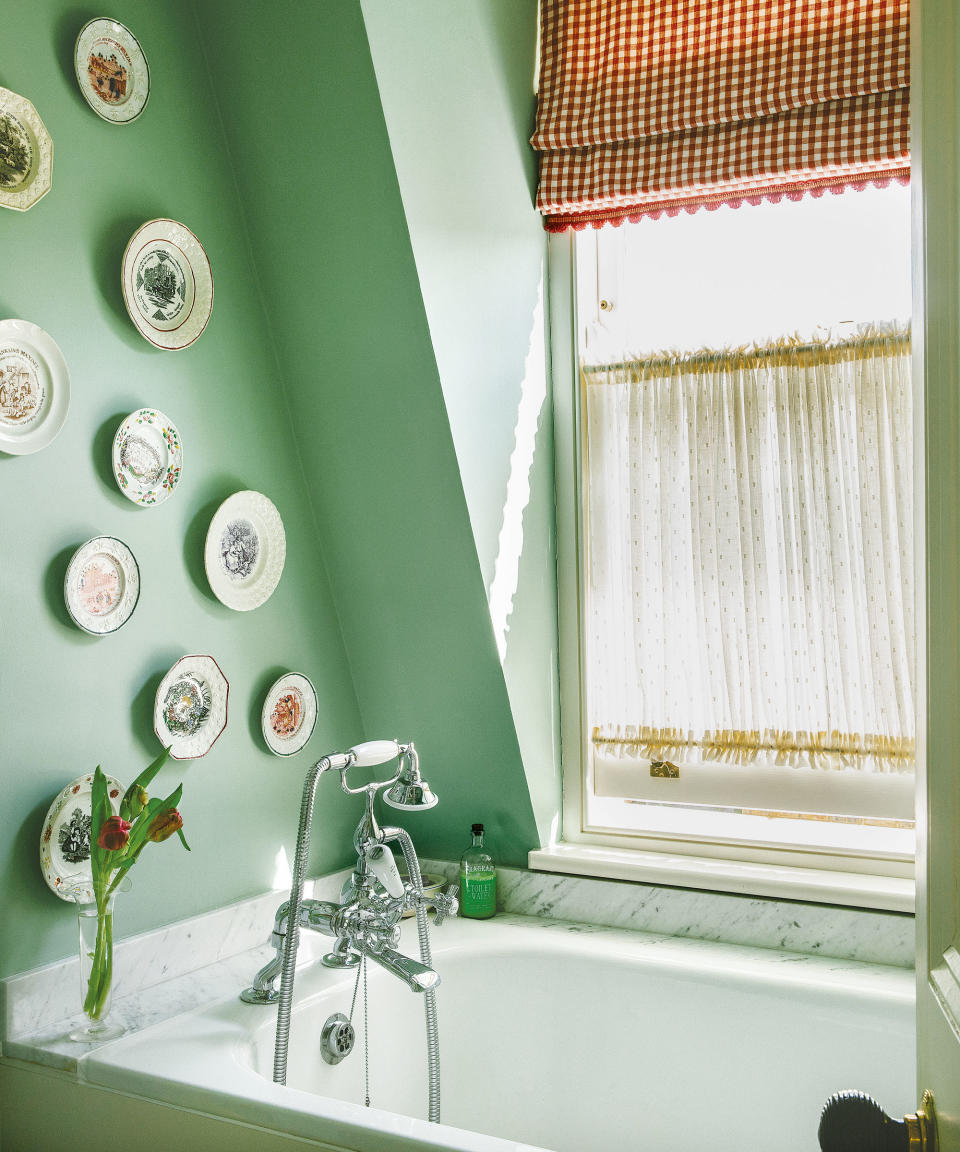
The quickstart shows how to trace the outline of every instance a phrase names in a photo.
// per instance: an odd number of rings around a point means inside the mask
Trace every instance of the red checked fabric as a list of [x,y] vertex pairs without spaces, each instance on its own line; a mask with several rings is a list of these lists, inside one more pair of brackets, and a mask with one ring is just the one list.
[[539,108],[533,146],[542,152],[538,205],[550,231],[669,212],[788,196],[909,177],[909,0],[543,0]]

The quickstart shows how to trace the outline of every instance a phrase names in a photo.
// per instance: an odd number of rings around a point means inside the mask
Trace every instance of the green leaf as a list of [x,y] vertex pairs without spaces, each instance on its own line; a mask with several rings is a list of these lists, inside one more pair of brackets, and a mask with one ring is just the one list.
[[189,851],[191,850],[190,847],[185,838],[182,828],[177,830],[177,834],[185,849]]
[[95,892],[104,888],[111,870],[111,863],[108,858],[110,854],[98,844],[100,832],[106,819],[113,814],[109,799],[106,778],[98,764],[95,771],[91,792],[91,824],[90,837],[91,869]]

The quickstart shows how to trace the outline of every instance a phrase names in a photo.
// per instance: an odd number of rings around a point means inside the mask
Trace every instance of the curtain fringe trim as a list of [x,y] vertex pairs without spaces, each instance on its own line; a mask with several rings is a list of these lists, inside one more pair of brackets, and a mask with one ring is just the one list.
[[909,163],[893,170],[839,175],[835,178],[801,181],[778,185],[765,190],[731,191],[665,198],[647,203],[638,203],[574,213],[548,213],[544,215],[544,229],[550,233],[561,233],[568,230],[581,231],[589,226],[598,229],[609,223],[617,228],[626,222],[637,223],[646,218],[659,219],[664,215],[675,218],[681,211],[691,214],[699,210],[714,211],[725,206],[737,209],[745,204],[756,206],[764,202],[779,203],[785,198],[791,201],[799,201],[805,196],[820,198],[826,192],[837,195],[849,190],[860,191],[869,186],[885,188],[893,181],[906,186],[910,181]]
[[719,373],[770,367],[817,367],[846,361],[910,355],[911,349],[910,328],[893,322],[888,325],[865,325],[855,335],[845,339],[831,340],[829,336],[815,341],[795,335],[761,345],[744,345],[736,348],[718,349],[705,348],[693,351],[662,351],[647,357],[626,359],[620,362],[596,365],[580,365],[583,378],[611,375],[614,383],[643,381],[711,370]]
[[879,767],[902,771],[912,769],[915,756],[915,742],[912,738],[824,731],[748,730],[719,730],[696,737],[693,733],[676,728],[626,725],[611,731],[595,727],[590,740],[595,749],[650,760],[662,760],[682,754],[684,749],[698,749],[705,760],[747,763],[755,761],[764,753],[775,753],[774,763],[779,766],[827,766],[832,762],[841,767],[864,767],[867,760],[872,761]]

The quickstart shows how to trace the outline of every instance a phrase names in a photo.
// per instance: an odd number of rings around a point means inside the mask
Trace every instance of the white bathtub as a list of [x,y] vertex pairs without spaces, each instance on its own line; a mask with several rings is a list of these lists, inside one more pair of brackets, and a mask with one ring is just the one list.
[[[333,1011],[349,1013],[354,975],[313,966],[298,973],[287,1088],[271,1082],[276,1009],[248,1006],[233,998],[117,1041],[81,1061],[81,1076],[93,1083],[359,1152],[436,1148],[472,1152],[544,1148],[565,1152],[657,1152],[665,1147],[680,1152],[813,1152],[820,1107],[833,1091],[854,1087],[870,1092],[893,1114],[910,1111],[914,1102],[914,1009],[912,972],[857,963],[511,917],[484,922],[452,921],[433,933],[435,966],[444,980],[438,992],[443,1124],[426,1123],[426,1067],[422,1001],[394,978],[370,965],[370,1110],[363,1103],[362,1015],[355,1014],[359,1045],[343,1063],[329,1067],[318,1056],[321,1025]],[[402,949],[415,955],[416,934],[407,927]]]

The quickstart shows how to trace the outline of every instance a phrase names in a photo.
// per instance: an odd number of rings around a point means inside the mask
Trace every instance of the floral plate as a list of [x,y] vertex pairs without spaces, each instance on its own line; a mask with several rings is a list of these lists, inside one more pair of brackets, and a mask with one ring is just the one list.
[[162,745],[171,745],[170,757],[178,760],[200,758],[208,753],[226,726],[229,685],[215,660],[208,655],[187,655],[178,660],[161,681],[156,694],[154,712],[155,731]]
[[33,453],[49,445],[64,425],[70,401],[70,377],[63,354],[51,337],[35,324],[21,320],[0,320],[0,451],[16,455]]
[[167,350],[180,350],[193,343],[204,330],[212,311],[214,289],[212,271],[204,249],[195,235],[184,225],[168,219],[156,219],[143,224],[129,240],[122,262],[122,292],[128,314],[141,335],[156,347]]
[[[90,856],[91,801],[93,777],[91,772],[74,780],[61,791],[52,804],[44,820],[40,843],[40,861],[44,879],[52,891],[63,900],[82,904],[94,902]],[[107,776],[108,796],[115,812],[125,789],[116,779]]]
[[75,552],[67,568],[64,587],[66,605],[71,617],[80,628],[94,635],[103,635],[117,631],[131,616],[137,604],[140,588],[139,568],[131,551],[122,541],[106,536],[90,539]]
[[276,681],[267,693],[262,710],[261,721],[263,735],[269,749],[277,755],[286,756],[298,752],[306,745],[313,733],[317,718],[318,706],[315,688],[305,674],[287,673]]
[[234,493],[220,506],[212,518],[205,543],[205,570],[212,590],[219,600],[228,607],[240,611],[254,610],[268,599],[278,584],[285,561],[285,533],[279,513],[271,501],[261,493],[247,490]]
[[139,116],[147,104],[150,90],[149,67],[138,40],[123,24],[106,18],[90,20],[81,30],[75,45],[74,61],[76,76],[83,96],[99,117],[112,123],[129,123]]
[[122,493],[135,503],[145,507],[162,504],[172,493],[181,476],[183,452],[180,437],[176,427],[163,413],[153,409],[143,408],[131,414],[122,422],[114,438],[112,455],[114,476]]
[[33,104],[26,98],[0,86],[0,206],[26,212],[50,190],[52,183],[53,143]]

